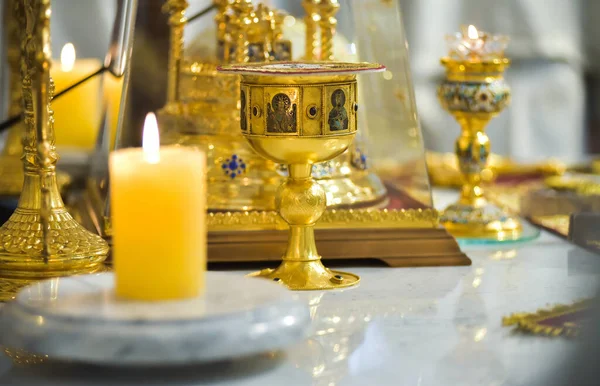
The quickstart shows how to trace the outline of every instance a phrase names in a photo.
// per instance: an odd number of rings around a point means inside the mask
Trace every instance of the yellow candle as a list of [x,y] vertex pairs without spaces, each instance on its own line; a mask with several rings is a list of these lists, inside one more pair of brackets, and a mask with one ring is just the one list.
[[[56,145],[60,148],[68,148],[80,150],[92,150],[95,145],[101,118],[100,105],[101,96],[100,94],[101,76],[96,76],[52,102],[52,107],[54,111]],[[97,59],[76,59],[74,46],[69,43],[62,49],[60,62],[54,62],[51,68],[51,72],[55,85],[55,93],[60,92],[78,81],[92,74],[102,67],[101,61]]]
[[113,254],[117,296],[130,299],[152,301],[187,298],[197,296],[203,292],[206,266],[206,158],[204,153],[190,148],[172,147],[159,147],[158,130],[155,115],[150,113],[146,119],[143,136],[143,148],[118,149],[110,155],[111,212],[113,236]]

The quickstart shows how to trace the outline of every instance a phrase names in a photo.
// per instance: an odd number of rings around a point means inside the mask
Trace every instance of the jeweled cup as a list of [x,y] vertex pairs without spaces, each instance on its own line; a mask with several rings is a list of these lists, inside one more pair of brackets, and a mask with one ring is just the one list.
[[358,73],[382,71],[386,68],[378,64],[326,62],[322,63],[283,62],[272,64],[244,64],[225,66],[218,69],[222,72],[241,75],[241,131],[253,149],[262,156],[274,162],[288,165],[289,177],[279,188],[276,198],[276,206],[280,215],[290,226],[287,250],[282,258],[283,262],[277,269],[266,269],[251,275],[270,279],[281,283],[294,290],[314,290],[347,287],[358,283],[359,277],[353,274],[329,270],[322,263],[316,247],[313,227],[326,209],[326,195],[324,190],[311,176],[312,166],[316,163],[327,161],[343,153],[352,143],[357,130],[357,116],[358,110],[356,77]]
[[513,240],[519,238],[522,230],[520,220],[508,213],[503,209],[492,204],[485,198],[481,182],[481,173],[485,169],[490,153],[490,141],[485,132],[485,128],[489,121],[503,111],[510,101],[510,89],[504,79],[504,71],[511,63],[503,54],[507,41],[505,37],[487,34],[470,25],[467,31],[448,37],[451,53],[440,61],[446,70],[446,76],[438,90],[438,97],[443,108],[453,115],[461,127],[461,133],[455,143],[455,151],[463,180],[459,201],[445,209],[440,219],[442,224],[455,236],[469,238],[485,238],[499,240]]

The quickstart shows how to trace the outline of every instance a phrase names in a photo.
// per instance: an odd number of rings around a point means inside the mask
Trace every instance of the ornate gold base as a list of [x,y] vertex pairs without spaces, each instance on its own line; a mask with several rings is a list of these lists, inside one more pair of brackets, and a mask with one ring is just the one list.
[[342,288],[352,286],[358,284],[360,280],[359,276],[349,273],[330,270],[324,266],[320,260],[304,261],[294,261],[284,260],[278,268],[274,269],[264,269],[260,271],[249,274],[248,277],[258,277],[268,279],[282,284],[291,290],[320,290]]
[[39,210],[17,208],[11,217],[0,229],[0,266],[2,266],[2,276],[21,277],[55,277],[58,273],[71,274],[80,273],[103,262],[108,254],[108,244],[100,237],[88,231],[76,222],[67,211],[63,208],[53,210],[49,218],[48,256],[45,261],[42,256],[43,236]]
[[17,208],[11,217],[0,229],[0,265],[2,269],[0,275],[0,301],[7,301],[12,299],[21,288],[39,280],[50,278],[79,274],[92,273],[102,270],[102,263],[105,259],[108,252],[108,245],[102,238],[89,232],[75,221],[64,208],[53,210],[48,221],[50,230],[48,251],[50,255],[45,260],[42,256],[43,236],[39,210]]
[[478,205],[472,205],[460,203],[456,203],[451,205],[445,209],[440,218],[440,222],[453,236],[463,238],[487,238],[500,240],[508,240],[518,238],[522,231],[522,225],[519,219],[509,214],[502,209],[494,205],[482,200]]

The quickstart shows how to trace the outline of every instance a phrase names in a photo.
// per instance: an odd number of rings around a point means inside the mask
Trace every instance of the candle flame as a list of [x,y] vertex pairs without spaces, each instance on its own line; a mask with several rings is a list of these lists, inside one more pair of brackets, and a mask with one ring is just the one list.
[[154,164],[158,163],[160,160],[160,143],[158,125],[156,117],[154,113],[148,113],[145,119],[142,142],[144,160],[149,163]]
[[61,68],[63,72],[70,72],[74,67],[76,59],[76,54],[74,45],[72,43],[68,43],[61,49]]
[[473,25],[469,25],[467,30],[467,34],[469,39],[477,39],[479,38],[479,34],[477,28]]

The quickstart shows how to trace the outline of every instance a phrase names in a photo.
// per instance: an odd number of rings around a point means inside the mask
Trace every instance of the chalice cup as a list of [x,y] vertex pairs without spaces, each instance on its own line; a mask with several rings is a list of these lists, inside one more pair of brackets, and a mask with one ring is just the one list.
[[312,166],[317,163],[327,161],[343,153],[353,142],[357,128],[357,73],[383,71],[385,67],[375,64],[366,63],[310,62],[280,62],[231,65],[218,68],[222,72],[241,75],[241,127],[243,135],[258,154],[276,163],[288,165],[289,176],[279,188],[276,197],[276,207],[280,215],[290,226],[287,249],[278,268],[262,270],[250,275],[280,282],[292,290],[320,290],[351,286],[359,282],[359,277],[353,274],[329,270],[323,265],[315,243],[314,226],[326,209],[326,192],[311,176]]
[[494,239],[500,241],[517,239],[522,231],[521,221],[503,209],[487,202],[481,184],[482,178],[481,173],[485,170],[490,152],[490,142],[485,132],[486,124],[501,112],[510,103],[510,89],[503,77],[505,69],[511,64],[507,58],[484,60],[458,60],[446,57],[441,60],[446,69],[445,81],[438,87],[438,97],[441,104],[461,125],[461,133],[455,144],[455,151],[463,181],[459,201],[446,208],[441,215],[440,221],[450,233],[457,237]]

